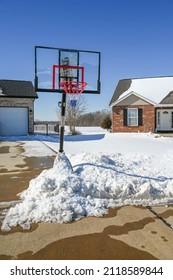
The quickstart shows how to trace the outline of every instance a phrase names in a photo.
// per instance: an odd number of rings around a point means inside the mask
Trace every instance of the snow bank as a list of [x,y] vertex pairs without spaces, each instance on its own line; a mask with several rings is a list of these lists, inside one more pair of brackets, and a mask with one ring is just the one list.
[[[115,154],[104,154],[100,153],[96,154],[84,153],[70,156],[70,162],[64,153],[59,153],[55,161],[52,169],[43,171],[36,179],[31,180],[28,189],[20,194],[21,202],[10,208],[2,224],[2,230],[7,231],[14,226],[21,225],[24,229],[28,229],[33,222],[57,222],[62,223],[80,219],[85,216],[100,216],[107,212],[107,208],[130,204],[133,205],[147,205],[173,202],[173,186],[172,169],[168,157],[164,156],[159,156],[135,154],[131,155]],[[173,161],[171,156],[170,161]]]

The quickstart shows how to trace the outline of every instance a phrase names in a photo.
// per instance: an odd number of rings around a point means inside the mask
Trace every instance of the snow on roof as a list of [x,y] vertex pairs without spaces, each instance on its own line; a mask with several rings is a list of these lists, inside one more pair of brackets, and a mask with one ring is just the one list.
[[169,76],[171,77],[164,77],[148,78],[134,79],[130,80],[132,81],[130,86],[124,93],[119,96],[118,100],[122,99],[124,97],[131,92],[137,93],[138,94],[149,100],[150,100],[155,103],[158,104],[172,91],[173,91],[173,76]]

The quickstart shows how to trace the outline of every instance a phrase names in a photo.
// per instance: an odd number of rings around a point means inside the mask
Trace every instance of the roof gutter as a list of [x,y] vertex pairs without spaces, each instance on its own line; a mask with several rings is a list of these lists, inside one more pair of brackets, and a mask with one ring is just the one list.
[[157,104],[155,105],[154,106],[154,107],[159,108],[160,108],[171,107],[169,108],[173,107],[173,104]]
[[39,98],[37,94],[37,96],[18,96],[10,95],[12,96],[8,95],[9,96],[5,95],[0,95],[0,99],[2,96],[2,98],[6,97],[4,98],[28,98],[35,99]]

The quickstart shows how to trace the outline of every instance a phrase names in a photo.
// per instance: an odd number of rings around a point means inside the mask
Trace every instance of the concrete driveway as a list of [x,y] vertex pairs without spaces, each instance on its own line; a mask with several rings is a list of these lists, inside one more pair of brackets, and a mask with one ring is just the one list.
[[[100,259],[111,260],[158,259],[173,259],[173,252],[172,248],[173,240],[173,229],[170,227],[173,226],[173,206],[166,207],[162,206],[149,208],[130,206],[125,206],[120,208],[110,209],[108,214],[100,218],[93,217],[85,218],[78,221],[65,224],[47,223],[33,224],[30,230],[22,230],[20,226],[13,228],[9,233],[0,231],[0,259],[59,259],[64,260],[71,259],[75,260]],[[44,168],[52,168],[54,157],[31,158],[22,156],[23,148],[21,143],[15,142],[0,142],[0,192],[1,222],[3,219],[3,211],[9,207],[11,201],[19,200],[17,194],[28,187],[29,181],[37,176]]]

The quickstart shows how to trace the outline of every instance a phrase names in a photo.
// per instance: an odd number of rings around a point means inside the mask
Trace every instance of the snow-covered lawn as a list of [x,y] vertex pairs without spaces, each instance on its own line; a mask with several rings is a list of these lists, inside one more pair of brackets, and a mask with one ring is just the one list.
[[[97,128],[86,128],[81,130],[83,135],[72,136],[66,135],[64,147],[66,155],[62,153],[57,155],[53,168],[49,170],[45,170],[35,179],[30,182],[28,189],[20,194],[21,202],[10,209],[6,216],[2,226],[2,230],[9,230],[13,226],[20,225],[25,228],[29,228],[31,222],[59,222],[61,223],[79,219],[85,216],[100,216],[107,212],[108,207],[116,207],[122,205],[152,205],[173,203],[173,138],[165,138],[150,134],[114,134],[106,132]],[[46,148],[35,135],[29,142],[23,139],[17,139],[24,142],[25,156],[50,156],[54,152]],[[59,145],[56,138],[49,136],[40,139],[47,145],[58,152]]]

